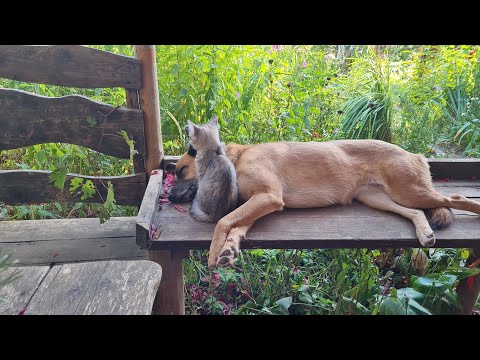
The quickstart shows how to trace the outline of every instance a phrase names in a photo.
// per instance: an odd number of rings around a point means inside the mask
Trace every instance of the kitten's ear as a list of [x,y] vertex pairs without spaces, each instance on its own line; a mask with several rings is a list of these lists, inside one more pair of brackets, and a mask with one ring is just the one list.
[[188,134],[189,138],[192,138],[197,136],[199,129],[200,128],[189,120],[187,120],[188,125],[187,125],[185,129],[187,134]]
[[218,127],[218,119],[214,114],[214,117],[213,115],[207,124],[208,125],[216,127]]

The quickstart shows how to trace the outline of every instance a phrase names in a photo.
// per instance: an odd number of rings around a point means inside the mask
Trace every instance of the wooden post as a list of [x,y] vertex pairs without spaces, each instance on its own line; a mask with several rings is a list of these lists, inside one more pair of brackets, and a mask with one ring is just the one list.
[[142,61],[142,86],[140,90],[140,107],[143,111],[144,115],[144,125],[146,146],[147,150],[146,159],[146,171],[149,175],[152,170],[159,169],[163,158],[163,147],[161,131],[160,110],[157,77],[157,71],[155,49],[155,45],[134,45],[135,57]]
[[[475,275],[477,276],[470,277],[460,280],[456,290],[461,302],[462,306],[462,310],[456,310],[455,313],[457,315],[472,315],[473,310],[478,298],[480,291],[480,275]],[[469,257],[466,262],[467,266],[471,264],[480,258],[480,249],[474,249]]]
[[156,251],[148,251],[148,259],[154,261],[162,266],[162,278],[160,284],[154,303],[152,313],[155,315],[185,315],[185,309],[184,285],[183,270],[183,266],[182,262],[183,258],[188,256],[188,250],[158,250]]
[[[161,125],[156,62],[155,49],[155,45],[134,45],[135,57],[142,61],[142,86],[140,92],[139,104],[144,114],[144,124],[146,148],[147,149],[145,166],[148,177],[152,170],[159,169],[163,159],[163,146],[161,132]],[[148,259],[160,264],[162,268],[162,277],[159,289],[157,293],[153,308],[153,314],[185,315],[185,309],[183,269],[182,258],[187,256],[184,250],[164,250],[160,251],[148,251]],[[128,102],[133,105],[135,97],[127,93],[128,97]]]

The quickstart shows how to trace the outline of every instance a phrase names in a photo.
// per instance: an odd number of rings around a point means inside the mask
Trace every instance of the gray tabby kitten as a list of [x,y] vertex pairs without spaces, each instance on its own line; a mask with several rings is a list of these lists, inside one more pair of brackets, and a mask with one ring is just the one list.
[[238,191],[236,173],[233,163],[227,158],[224,148],[224,144],[220,142],[217,117],[213,116],[207,124],[203,125],[196,125],[189,121],[187,127],[190,143],[197,152],[195,159],[198,176],[198,189],[190,210],[190,214],[195,220],[206,222],[216,222],[237,207]]

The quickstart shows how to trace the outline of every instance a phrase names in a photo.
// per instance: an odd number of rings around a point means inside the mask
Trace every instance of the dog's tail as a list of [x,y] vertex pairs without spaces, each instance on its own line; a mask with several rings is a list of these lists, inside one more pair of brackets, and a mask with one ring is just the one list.
[[454,216],[450,208],[444,207],[437,207],[439,208],[426,209],[425,213],[429,219],[433,229],[442,229],[446,227],[452,223],[454,219]]

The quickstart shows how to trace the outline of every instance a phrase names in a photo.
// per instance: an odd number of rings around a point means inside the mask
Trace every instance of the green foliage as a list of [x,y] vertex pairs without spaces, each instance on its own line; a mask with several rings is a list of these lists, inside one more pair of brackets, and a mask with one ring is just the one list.
[[343,130],[348,138],[361,139],[376,139],[391,142],[392,138],[392,129],[393,103],[390,88],[390,75],[389,62],[384,55],[377,54],[373,48],[370,48],[365,57],[354,59],[348,75],[343,78],[342,85],[348,99],[342,106],[345,116],[343,120]]

